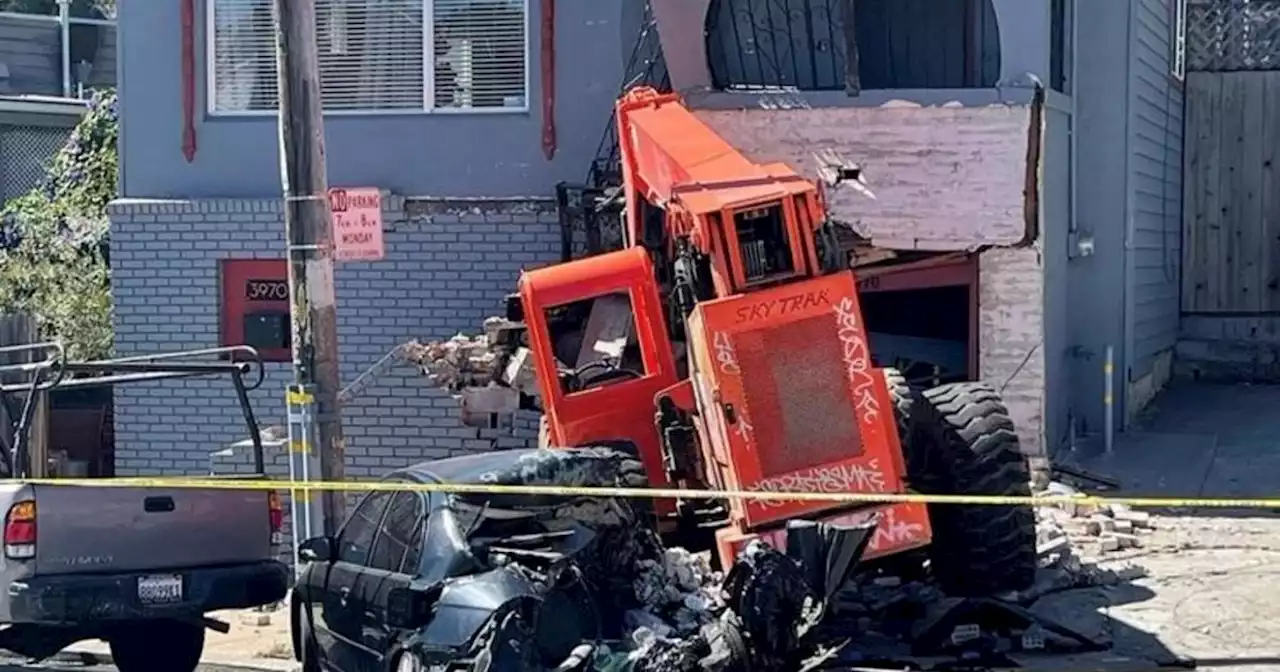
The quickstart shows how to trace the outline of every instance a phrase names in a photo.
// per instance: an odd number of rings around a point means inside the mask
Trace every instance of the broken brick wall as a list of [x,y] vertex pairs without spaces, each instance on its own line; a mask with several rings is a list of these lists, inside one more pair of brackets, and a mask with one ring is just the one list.
[[[1023,452],[1034,458],[1046,455],[1045,428],[1046,371],[1043,345],[1046,309],[1043,240],[1016,248],[1026,234],[1025,203],[1027,144],[1032,121],[1028,100],[1016,104],[989,99],[973,104],[923,105],[901,102],[868,108],[851,103],[841,107],[789,107],[779,100],[761,101],[755,106],[734,108],[725,100],[726,109],[696,109],[697,116],[757,163],[784,161],[811,178],[817,175],[816,153],[828,149],[862,165],[876,199],[872,201],[851,191],[835,190],[829,195],[832,214],[881,246],[889,249],[970,250],[993,244],[979,254],[979,377],[1001,389],[1019,433]],[[972,91],[975,98],[989,93]]]
[[[464,452],[523,446],[536,439],[537,416],[518,417],[514,434],[461,426],[456,401],[428,385],[417,369],[389,360],[375,367],[389,351],[407,340],[445,338],[461,331],[478,332],[485,317],[500,312],[502,296],[513,291],[520,269],[557,261],[561,244],[554,204],[542,201],[427,201],[384,198],[385,259],[380,262],[339,264],[335,273],[343,385],[370,369],[369,384],[343,408],[349,478],[375,478],[396,467]],[[279,200],[221,199],[183,201],[123,200],[111,205],[113,281],[117,353],[121,356],[216,346],[219,338],[219,258],[283,258],[284,247],[282,213]],[[247,436],[228,380],[204,379],[121,386],[115,396],[116,470],[119,475],[202,475],[210,469],[209,453]],[[268,364],[269,378],[252,396],[261,424],[284,425],[284,387],[292,381],[288,363]],[[219,471],[245,471],[252,465],[248,452],[215,462]],[[269,453],[270,470],[287,474],[287,455]]]

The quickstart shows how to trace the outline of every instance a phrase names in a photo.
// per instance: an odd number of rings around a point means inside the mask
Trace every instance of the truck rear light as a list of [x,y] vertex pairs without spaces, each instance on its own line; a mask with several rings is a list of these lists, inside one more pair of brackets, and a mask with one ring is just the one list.
[[278,492],[274,491],[268,491],[269,520],[271,536],[271,542],[277,544],[283,542],[283,536],[282,531],[284,514],[282,502]]
[[9,509],[6,515],[4,531],[4,546],[5,556],[12,559],[29,559],[35,557],[36,545],[36,502],[29,500],[15,502]]

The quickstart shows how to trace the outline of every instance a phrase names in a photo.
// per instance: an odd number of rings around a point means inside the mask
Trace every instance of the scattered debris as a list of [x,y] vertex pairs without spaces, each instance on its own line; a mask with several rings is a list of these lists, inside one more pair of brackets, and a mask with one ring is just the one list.
[[[1037,539],[1041,570],[1036,585],[1018,597],[1024,603],[1046,594],[1079,587],[1112,585],[1146,576],[1146,569],[1131,563],[1099,567],[1099,558],[1128,549],[1140,548],[1143,544],[1142,535],[1154,530],[1154,523],[1150,515],[1119,504],[1096,504],[1081,501],[1037,507]],[[1083,492],[1059,482],[1051,482],[1041,495],[1057,497],[1085,497]]]

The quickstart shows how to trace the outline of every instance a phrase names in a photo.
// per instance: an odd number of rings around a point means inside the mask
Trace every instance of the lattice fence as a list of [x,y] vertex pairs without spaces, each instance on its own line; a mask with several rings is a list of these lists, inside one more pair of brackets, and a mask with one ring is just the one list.
[[0,185],[0,193],[5,199],[21,195],[42,184],[51,161],[70,135],[71,129],[58,127],[15,125],[0,125],[0,177],[3,181]]
[[6,199],[21,195],[42,184],[49,164],[69,136],[71,129],[62,127],[0,124],[0,198]]
[[1187,10],[1187,44],[1188,70],[1219,71],[1280,70],[1280,0],[1190,0]]

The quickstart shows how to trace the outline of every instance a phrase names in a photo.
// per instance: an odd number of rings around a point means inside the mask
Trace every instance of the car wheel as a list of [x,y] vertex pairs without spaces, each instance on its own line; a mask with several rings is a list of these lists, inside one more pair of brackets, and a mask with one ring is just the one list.
[[199,664],[205,641],[205,629],[202,624],[180,621],[148,621],[127,625],[113,632],[108,640],[113,661],[119,672],[194,672]]
[[301,672],[320,672],[319,655],[314,633],[307,613],[302,607],[300,603],[295,600],[292,607],[291,619],[292,623],[291,627],[295,657],[301,664]]

